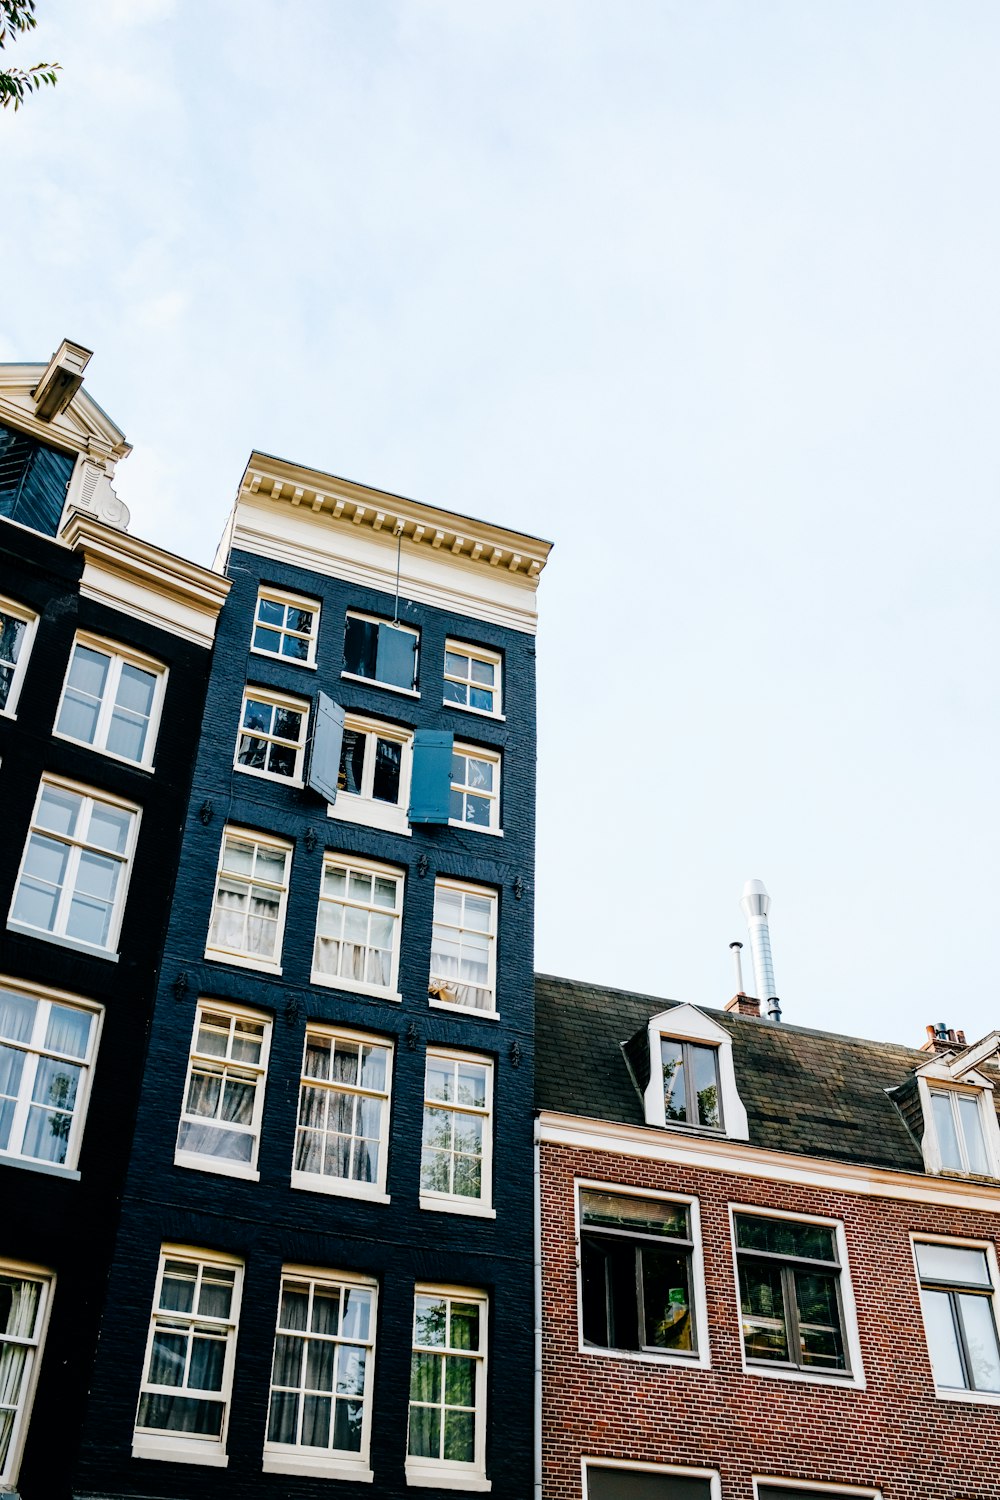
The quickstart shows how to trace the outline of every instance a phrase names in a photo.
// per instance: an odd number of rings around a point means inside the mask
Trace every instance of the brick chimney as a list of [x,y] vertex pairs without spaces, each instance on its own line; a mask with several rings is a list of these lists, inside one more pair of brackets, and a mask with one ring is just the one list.
[[966,1046],[965,1031],[949,1029],[943,1021],[935,1025],[926,1026],[927,1040],[922,1045],[920,1050],[936,1054],[959,1050]]
[[734,995],[724,1006],[725,1011],[742,1015],[760,1018],[760,1000],[741,991]]

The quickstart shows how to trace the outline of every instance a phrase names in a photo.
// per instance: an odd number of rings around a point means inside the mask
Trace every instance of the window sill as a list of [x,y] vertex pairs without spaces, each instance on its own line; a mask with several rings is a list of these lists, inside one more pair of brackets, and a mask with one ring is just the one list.
[[182,1168],[257,1182],[261,1179],[259,1171],[245,1163],[233,1162],[202,1156],[192,1153],[177,1151],[174,1158],[174,1165]]
[[624,1360],[630,1362],[662,1366],[667,1365],[675,1368],[699,1371],[710,1368],[710,1362],[707,1352],[673,1353],[666,1351],[637,1351],[606,1348],[579,1342],[578,1351],[584,1355]]
[[352,794],[340,793],[336,802],[327,804],[327,818],[375,828],[408,837],[413,835],[407,817],[405,807],[358,797]]
[[418,1204],[421,1210],[492,1219],[496,1219],[496,1210],[477,1200],[445,1198],[431,1198],[421,1194]]
[[265,1449],[262,1461],[263,1472],[293,1475],[324,1477],[366,1483],[374,1482],[373,1470],[364,1463],[302,1454],[285,1454]]
[[505,714],[475,708],[443,699],[443,707],[465,714],[471,714],[478,718],[499,723],[507,722]]
[[479,1472],[457,1472],[442,1467],[432,1468],[417,1468],[406,1465],[406,1482],[408,1486],[488,1492],[492,1489],[491,1481]]
[[449,819],[448,826],[480,834],[485,834],[503,838],[503,830],[499,828],[485,827],[464,821]]
[[0,1166],[5,1166],[37,1172],[74,1181],[81,1181],[81,1171],[58,1164],[10,1155],[0,1152]]
[[315,660],[305,661],[277,653],[267,652],[255,647],[250,647],[250,654],[270,661],[280,663],[284,665],[313,670],[317,670],[317,664]]
[[802,1370],[761,1366],[744,1361],[744,1374],[771,1379],[787,1380],[792,1382],[854,1390],[865,1388],[866,1384],[862,1376],[848,1372],[837,1374],[808,1373]]
[[305,784],[301,776],[290,777],[273,773],[242,765],[234,760],[233,769],[237,773],[254,777],[270,783],[293,788],[302,789]]
[[114,963],[119,961],[118,953],[103,949],[66,937],[49,933],[42,929],[38,929],[9,919],[7,926],[8,931],[33,937],[52,944]]
[[248,956],[234,953],[228,953],[223,950],[210,950],[206,948],[204,957],[207,962],[222,963],[271,975],[282,976],[282,968],[280,964],[257,961]]
[[428,1002],[429,1007],[465,1017],[481,1019],[493,1022],[499,1021],[500,1017],[497,1011],[485,1011],[434,998],[429,995]]
[[357,675],[346,671],[341,671],[342,680],[353,682],[391,692],[414,699],[419,699],[421,695],[417,689],[409,689],[386,682]]
[[393,991],[361,981],[353,981],[343,977],[332,976],[313,970],[310,976],[310,983],[324,988],[337,989],[349,994],[357,994],[384,999],[396,1003],[401,1003],[402,999],[401,993]]
[[120,755],[105,748],[53,730],[53,739],[58,739],[65,743],[86,749],[102,757],[150,774],[154,774],[154,767],[151,761],[138,761],[129,757]]
[[941,1401],[955,1401],[965,1404],[1000,1405],[1000,1393],[970,1390],[961,1390],[945,1388],[935,1388],[935,1398]]
[[228,1467],[229,1457],[218,1444],[200,1443],[191,1440],[163,1438],[159,1439],[148,1438],[136,1435],[132,1440],[132,1457],[222,1468]]
[[377,1186],[352,1181],[348,1179],[328,1178],[293,1170],[291,1174],[290,1184],[293,1189],[333,1196],[346,1197],[361,1201],[389,1204],[390,1196]]

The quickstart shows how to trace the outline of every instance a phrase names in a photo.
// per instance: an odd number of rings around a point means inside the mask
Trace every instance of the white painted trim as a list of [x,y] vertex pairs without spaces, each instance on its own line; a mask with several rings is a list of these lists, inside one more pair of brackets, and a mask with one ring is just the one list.
[[0,713],[0,718],[16,719],[17,704],[21,692],[33,645],[38,622],[38,614],[31,609],[6,596],[0,596],[0,611],[8,614],[21,621],[26,627],[18,657],[14,667],[6,702]]
[[540,1115],[541,1138],[544,1143],[626,1156],[698,1169],[740,1174],[757,1179],[901,1201],[995,1213],[1000,1212],[1000,1183],[992,1190],[982,1179],[932,1178],[890,1169],[858,1165],[773,1151],[726,1139],[657,1131],[641,1127],[544,1111]]
[[446,1472],[441,1468],[418,1468],[407,1464],[405,1472],[407,1486],[480,1492],[490,1492],[492,1488],[491,1480],[474,1473],[456,1473]]
[[979,1250],[985,1253],[992,1290],[991,1303],[995,1329],[1000,1339],[1000,1272],[994,1241],[955,1235],[947,1235],[910,1230],[909,1236],[918,1303],[924,1323],[925,1343],[930,1380],[938,1400],[953,1400],[973,1404],[1000,1405],[1000,1393],[938,1386],[935,1378],[933,1357],[923,1313],[921,1275],[917,1258],[917,1245],[922,1244],[936,1244],[954,1248]]
[[262,1472],[369,1483],[374,1481],[374,1472],[365,1463],[353,1464],[346,1461],[316,1458],[303,1454],[292,1454],[287,1457],[282,1456],[273,1448],[265,1447],[262,1459]]
[[674,1477],[692,1479],[705,1479],[709,1481],[711,1500],[721,1500],[721,1480],[719,1472],[714,1469],[629,1460],[585,1454],[580,1457],[581,1473],[581,1494],[584,1500],[588,1500],[588,1488],[587,1473],[589,1468],[620,1470],[626,1472],[648,1473],[665,1477]]
[[[52,736],[78,745],[102,756],[153,774],[155,752],[169,672],[165,664],[112,639],[82,630],[76,632],[68,658],[52,730]],[[121,677],[121,665],[116,668],[115,663],[132,666],[156,678],[142,758],[136,759],[111,751],[106,744],[115,705],[112,689],[117,692]],[[94,741],[83,740],[57,729],[78,645],[110,658],[108,674],[99,704]]]
[[740,1213],[759,1218],[768,1218],[819,1225],[833,1229],[836,1238],[839,1276],[840,1304],[843,1316],[843,1332],[848,1368],[838,1374],[775,1365],[771,1367],[747,1359],[744,1340],[740,1338],[743,1374],[810,1384],[819,1384],[857,1390],[867,1389],[863,1367],[856,1304],[849,1270],[846,1237],[842,1221],[826,1216],[771,1208],[753,1204],[728,1202],[730,1240],[735,1290],[735,1306],[738,1310],[742,1304],[739,1282],[739,1253],[736,1240],[734,1215]]
[[818,1492],[835,1496],[856,1497],[856,1500],[881,1500],[881,1490],[877,1488],[818,1482],[809,1479],[759,1475],[753,1475],[753,1490],[754,1500],[758,1500],[758,1486],[763,1485],[769,1487],[789,1490],[789,1500],[793,1500],[804,1491],[811,1492]]
[[[699,1199],[695,1196],[621,1184],[617,1181],[574,1177],[574,1224],[576,1256],[577,1319],[578,1351],[581,1355],[616,1359],[645,1364],[668,1365],[679,1369],[702,1370],[711,1368],[710,1338]],[[580,1213],[581,1189],[608,1190],[620,1195],[684,1205],[688,1210],[691,1235],[691,1269],[697,1349],[688,1354],[665,1351],[659,1352],[603,1348],[585,1343],[583,1335],[582,1242],[583,1228]],[[664,1244],[669,1246],[670,1240],[665,1238]]]
[[443,1195],[436,1198],[423,1191],[420,1196],[419,1203],[420,1210],[490,1219],[497,1218],[495,1209],[484,1204],[480,1200]]
[[30,1425],[32,1409],[43,1355],[57,1279],[54,1271],[37,1265],[4,1258],[0,1260],[0,1271],[27,1279],[38,1281],[41,1285],[37,1315],[37,1336],[31,1348],[28,1375],[22,1398],[15,1411],[4,1470],[0,1477],[0,1483],[5,1491],[16,1484],[25,1438]]
[[733,1061],[731,1034],[693,1005],[685,1004],[651,1017],[647,1029],[650,1069],[650,1077],[644,1096],[646,1120],[649,1125],[671,1130],[704,1131],[708,1128],[666,1120],[660,1049],[661,1038],[705,1044],[716,1048],[722,1109],[722,1129],[714,1133],[726,1138],[747,1140],[749,1136],[747,1113],[738,1092]]
[[[136,1458],[187,1464],[192,1464],[220,1468],[228,1467],[229,1457],[217,1444],[205,1443],[199,1448],[171,1446],[168,1439],[147,1440],[144,1435],[134,1434],[130,1453]],[[195,1439],[182,1440],[193,1444]]]

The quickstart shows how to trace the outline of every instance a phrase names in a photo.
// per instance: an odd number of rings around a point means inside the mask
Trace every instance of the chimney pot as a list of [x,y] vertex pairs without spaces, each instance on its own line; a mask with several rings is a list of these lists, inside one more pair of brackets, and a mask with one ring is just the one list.
[[927,1040],[919,1049],[929,1053],[943,1053],[956,1050],[966,1045],[965,1035],[964,1031],[951,1029],[943,1021],[936,1024],[929,1024],[926,1028]]

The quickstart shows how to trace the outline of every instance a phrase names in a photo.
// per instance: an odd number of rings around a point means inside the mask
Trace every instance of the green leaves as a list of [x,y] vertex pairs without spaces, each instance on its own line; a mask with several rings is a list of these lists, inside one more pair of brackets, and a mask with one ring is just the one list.
[[[60,67],[59,63],[37,63],[25,71],[15,67],[0,72],[0,104],[6,109],[11,103],[16,111],[32,91],[36,91],[44,84],[55,85]],[[17,36],[35,28],[37,21],[35,14],[35,0],[0,0],[0,49]]]

